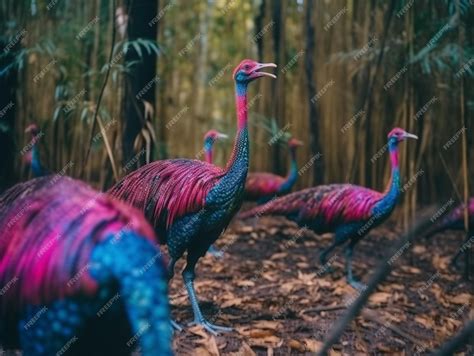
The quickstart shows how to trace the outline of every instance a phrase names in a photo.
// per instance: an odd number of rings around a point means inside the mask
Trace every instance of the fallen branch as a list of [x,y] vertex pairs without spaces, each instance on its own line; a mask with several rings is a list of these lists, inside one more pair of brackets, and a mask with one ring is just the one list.
[[450,355],[454,354],[459,347],[464,345],[468,343],[470,339],[473,341],[474,335],[474,320],[470,320],[463,329],[460,330],[454,337],[443,344],[439,349],[435,351],[432,355],[439,356],[446,355]]
[[408,340],[414,344],[424,347],[424,346],[418,339],[421,337],[417,336],[415,337],[402,330],[395,325],[391,324],[393,323],[388,323],[380,318],[374,311],[365,309],[367,310],[362,310],[362,316],[366,319],[381,325],[386,328],[389,329],[400,336]]
[[338,304],[340,305],[325,306],[314,308],[310,308],[302,311],[303,314],[310,312],[316,312],[331,311],[344,309],[348,308],[346,304]]

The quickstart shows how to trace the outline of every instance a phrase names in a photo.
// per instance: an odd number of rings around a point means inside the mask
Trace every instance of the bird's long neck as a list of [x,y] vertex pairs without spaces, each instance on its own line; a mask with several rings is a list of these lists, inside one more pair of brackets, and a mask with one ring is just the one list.
[[290,167],[285,181],[282,186],[283,191],[284,190],[290,190],[295,183],[297,179],[298,175],[298,168],[296,158],[296,148],[294,147],[290,147],[289,151],[290,155]]
[[389,141],[388,145],[391,165],[391,177],[382,199],[377,203],[376,208],[376,213],[383,215],[391,212],[396,204],[398,200],[400,193],[400,179],[399,160],[398,143],[394,141]]
[[225,173],[214,188],[210,192],[207,197],[208,202],[217,201],[222,201],[222,199],[227,203],[233,204],[227,211],[234,211],[239,208],[242,200],[243,191],[247,175],[249,163],[249,142],[247,124],[247,86],[242,84],[236,84],[236,103],[238,126],[232,153],[225,170]]
[[32,140],[34,142],[33,143],[31,151],[31,166],[33,173],[34,176],[37,177],[43,175],[42,167],[41,165],[39,151],[38,145],[36,136],[35,138],[34,136]]
[[237,125],[237,132],[231,157],[227,165],[227,173],[229,174],[235,172],[244,173],[244,181],[248,170],[249,152],[248,123],[247,102],[247,84],[236,83],[235,91],[236,97]]

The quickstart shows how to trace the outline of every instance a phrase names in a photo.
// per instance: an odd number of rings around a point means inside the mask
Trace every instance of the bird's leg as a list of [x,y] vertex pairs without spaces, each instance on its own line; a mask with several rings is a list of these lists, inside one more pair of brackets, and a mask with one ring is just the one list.
[[212,324],[204,318],[200,309],[194,287],[195,272],[194,271],[195,264],[197,260],[192,259],[188,253],[188,259],[187,264],[182,274],[185,286],[187,290],[190,301],[193,309],[194,317],[194,324],[202,325],[204,329],[215,335],[220,331],[227,332],[232,330],[232,328],[225,327],[219,326]]
[[223,258],[224,254],[224,252],[218,249],[213,245],[211,245],[208,250],[209,251],[206,251],[214,257],[219,259]]
[[352,268],[352,260],[353,250],[354,246],[357,241],[358,240],[351,240],[345,249],[346,265],[347,280],[350,285],[354,288],[360,291],[361,291],[367,288],[368,287],[364,284],[358,281],[353,277]]

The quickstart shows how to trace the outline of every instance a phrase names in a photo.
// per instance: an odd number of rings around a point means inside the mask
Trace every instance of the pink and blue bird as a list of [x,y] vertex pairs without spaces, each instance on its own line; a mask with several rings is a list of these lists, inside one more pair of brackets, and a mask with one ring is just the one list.
[[111,197],[96,191],[84,183],[70,178],[57,175],[42,177],[18,184],[0,196],[0,345],[5,349],[22,349],[24,355],[56,355],[66,353],[76,355],[131,355],[138,345],[143,355],[171,355],[171,329],[167,291],[167,272],[153,229],[140,212]]
[[299,175],[298,170],[298,166],[296,156],[296,151],[298,147],[303,145],[303,143],[295,138],[291,138],[288,142],[288,146],[290,158],[290,167],[287,176],[283,177],[272,173],[262,172],[252,172],[248,174],[245,190],[245,200],[257,201],[258,204],[262,204],[278,196],[282,196],[289,193],[296,182]]
[[399,153],[398,149],[399,143],[409,138],[418,139],[415,135],[408,133],[400,128],[395,128],[388,135],[388,147],[391,164],[391,177],[385,192],[380,192],[363,187],[349,184],[339,184],[323,185],[298,191],[276,199],[238,215],[243,218],[258,217],[264,215],[281,215],[295,222],[300,226],[311,230],[318,234],[331,232],[335,234],[332,244],[320,253],[320,264],[328,269],[326,265],[329,255],[336,247],[347,243],[345,249],[347,282],[356,289],[361,289],[365,286],[355,279],[352,272],[352,258],[354,246],[373,228],[379,225],[389,217],[397,204],[400,194],[400,184]]
[[235,86],[237,121],[237,132],[232,153],[226,167],[222,168],[199,160],[181,159],[173,159],[152,162],[127,175],[109,190],[110,194],[141,210],[154,227],[163,244],[167,244],[170,257],[168,268],[169,278],[173,277],[175,264],[187,251],[186,262],[182,275],[193,310],[195,323],[201,325],[210,332],[215,334],[219,331],[228,331],[232,329],[211,324],[201,312],[194,286],[196,264],[226,228],[242,204],[249,163],[248,105],[247,100],[248,84],[263,76],[275,78],[273,74],[261,71],[265,68],[277,66],[272,63],[259,63],[252,60],[244,60],[234,69],[233,76]]
[[[429,229],[425,236],[427,238],[446,230],[456,230],[461,231],[465,229],[464,222],[464,203],[458,205],[448,213],[444,216],[434,221],[433,225]],[[474,234],[474,197],[471,197],[468,201],[468,207],[469,227],[470,231],[467,237],[469,240]],[[457,261],[459,257],[466,248],[460,248],[452,260],[452,263],[456,265]],[[463,243],[463,246],[468,246],[468,241]]]

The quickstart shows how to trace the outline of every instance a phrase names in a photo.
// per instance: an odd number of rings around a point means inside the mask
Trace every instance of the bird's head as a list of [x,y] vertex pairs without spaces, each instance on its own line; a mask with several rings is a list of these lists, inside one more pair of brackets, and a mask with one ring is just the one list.
[[213,142],[220,139],[227,139],[228,137],[227,135],[220,132],[216,130],[210,130],[205,134],[204,138],[205,142]]
[[273,78],[277,78],[274,74],[260,71],[261,69],[271,67],[275,68],[277,65],[273,63],[260,63],[249,59],[245,59],[235,68],[233,73],[233,77],[236,82],[245,84],[249,83],[254,80],[261,77],[266,76]]
[[33,124],[28,125],[25,130],[25,133],[28,133],[32,135],[33,136],[37,135],[39,133],[39,129],[37,125],[33,123]]
[[389,143],[393,144],[397,144],[402,141],[406,140],[408,138],[419,139],[416,135],[409,133],[404,130],[400,128],[393,128],[388,135],[388,139]]
[[292,149],[295,149],[300,146],[303,146],[303,142],[295,138],[290,138],[292,139],[288,140],[288,147]]

